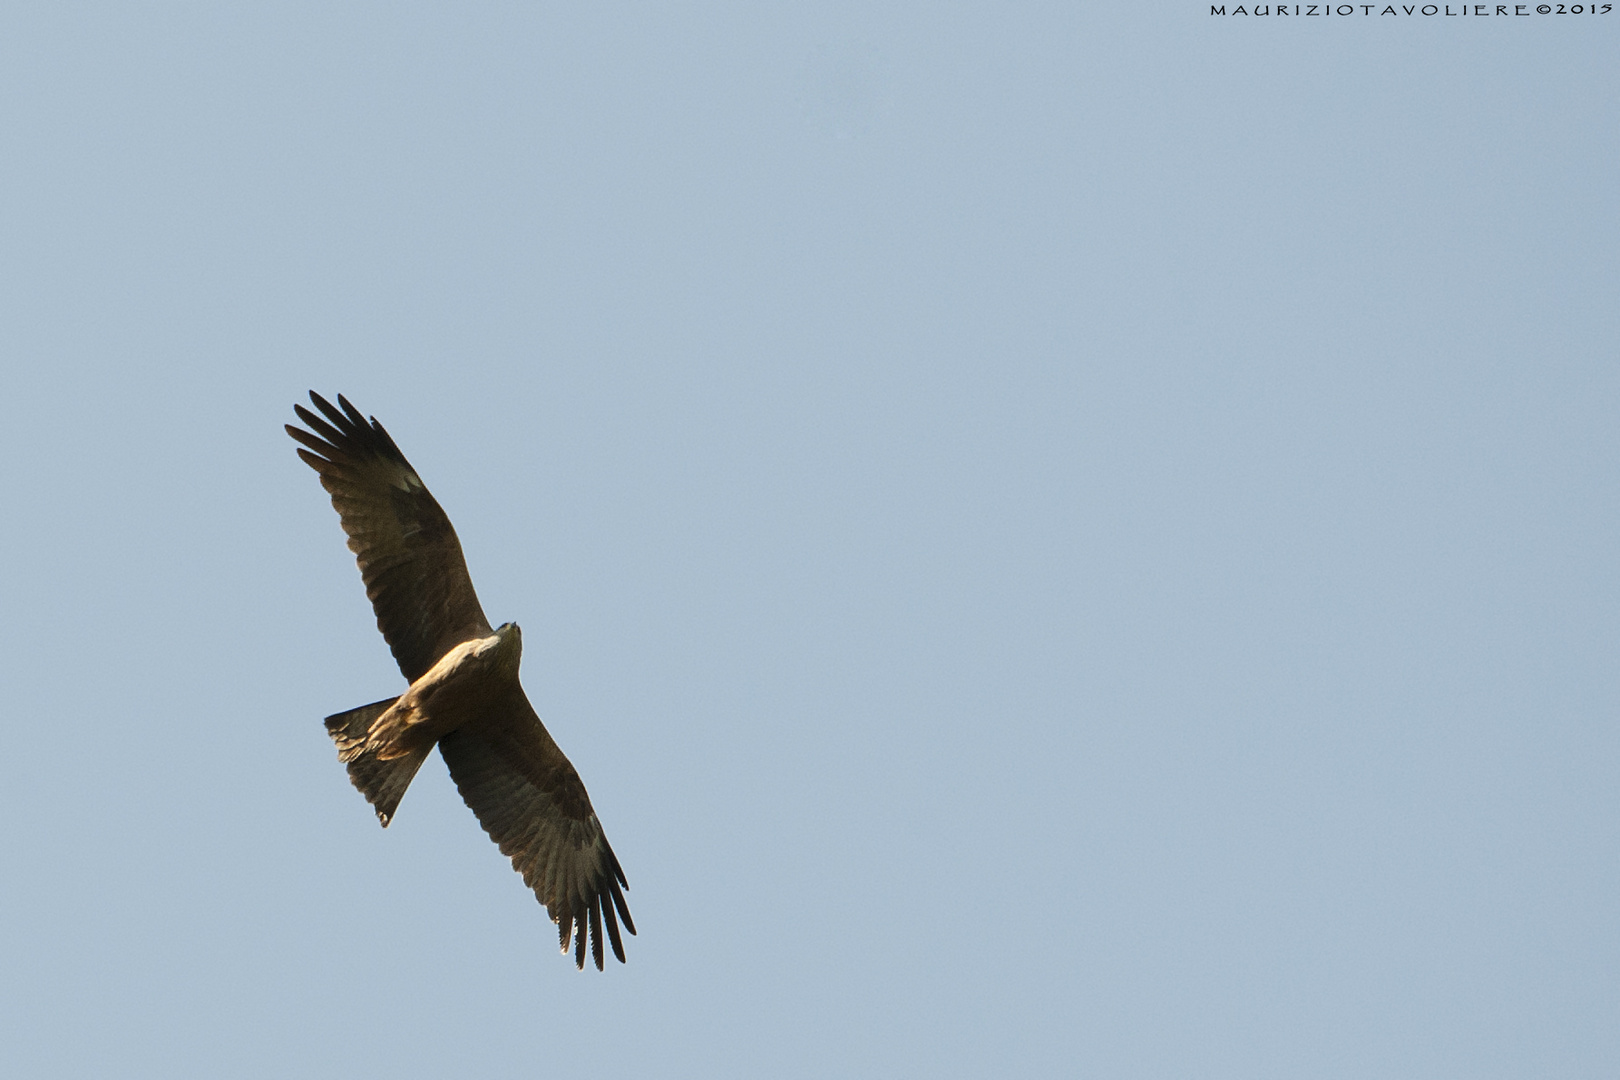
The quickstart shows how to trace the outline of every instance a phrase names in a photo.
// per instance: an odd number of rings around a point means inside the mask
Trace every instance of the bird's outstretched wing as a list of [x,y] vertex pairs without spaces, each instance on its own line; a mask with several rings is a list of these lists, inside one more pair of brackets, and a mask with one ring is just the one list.
[[591,807],[588,795],[574,768],[548,734],[520,689],[484,722],[459,729],[439,739],[439,749],[465,802],[557,923],[561,948],[566,952],[573,937],[575,964],[583,969],[588,935],[595,967],[603,969],[603,925],[614,955],[622,963],[625,959],[618,918],[632,935],[636,932],[622,890],[629,884]]
[[299,405],[294,410],[310,432],[287,424],[287,433],[308,449],[298,449],[299,456],[317,472],[341,519],[350,549],[354,552],[381,631],[406,678],[413,683],[457,643],[493,633],[475,594],[456,533],[447,517],[380,423],[367,419],[340,394],[337,407],[311,391],[310,398],[326,419]]

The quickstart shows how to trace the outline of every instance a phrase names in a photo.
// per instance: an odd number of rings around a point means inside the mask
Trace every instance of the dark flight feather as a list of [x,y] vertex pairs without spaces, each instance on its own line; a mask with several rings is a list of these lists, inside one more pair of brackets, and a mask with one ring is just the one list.
[[287,424],[286,432],[308,449],[298,453],[318,474],[333,503],[358,563],[382,633],[407,680],[415,681],[455,644],[493,632],[475,594],[456,533],[446,515],[384,429],[374,419],[368,422],[339,394],[340,410],[312,392],[311,399],[327,420],[298,405],[294,410],[314,434]]
[[[496,731],[483,725],[462,729],[442,737],[438,746],[461,796],[559,927],[559,944],[566,952],[571,936],[577,936],[576,964],[582,966],[588,928],[595,940],[593,955],[601,969],[601,924],[587,923],[590,906],[606,899],[616,906],[629,933],[636,934],[621,890],[628,882],[591,808],[580,779],[534,716],[529,725],[508,722]],[[625,959],[617,924],[610,922],[609,939],[616,959]],[[520,705],[532,718],[526,699]]]

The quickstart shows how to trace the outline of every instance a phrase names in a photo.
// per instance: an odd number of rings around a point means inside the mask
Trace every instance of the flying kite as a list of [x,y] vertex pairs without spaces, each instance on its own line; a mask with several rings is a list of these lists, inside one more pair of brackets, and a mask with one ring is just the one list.
[[337,408],[312,391],[310,397],[325,419],[296,404],[295,414],[311,430],[285,425],[301,459],[316,471],[342,521],[383,635],[410,687],[401,695],[327,717],[324,723],[352,780],[387,827],[416,772],[436,744],[463,799],[556,923],[564,955],[572,942],[576,966],[583,970],[588,936],[596,969],[603,969],[603,925],[616,959],[625,960],[618,919],[631,934],[636,933],[622,890],[629,886],[575,769],[547,732],[520,685],[521,632],[514,622],[492,629],[474,591],[457,536],[448,518],[381,424],[365,417],[340,394]]

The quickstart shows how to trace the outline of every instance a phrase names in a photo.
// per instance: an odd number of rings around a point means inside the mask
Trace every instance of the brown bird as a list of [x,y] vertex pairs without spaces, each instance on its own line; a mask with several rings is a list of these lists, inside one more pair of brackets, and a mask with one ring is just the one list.
[[617,915],[631,934],[636,932],[621,889],[629,886],[576,771],[548,733],[520,686],[521,631],[513,622],[492,629],[480,605],[451,522],[381,424],[365,417],[340,394],[337,408],[312,391],[310,397],[325,419],[296,404],[296,414],[309,431],[286,424],[287,433],[304,446],[296,453],[320,475],[354,552],[382,633],[409,685],[405,694],[325,718],[326,726],[353,781],[387,827],[413,777],[436,744],[462,797],[558,926],[560,946],[583,969],[588,935],[596,968],[603,969],[603,923],[616,959],[625,962]]

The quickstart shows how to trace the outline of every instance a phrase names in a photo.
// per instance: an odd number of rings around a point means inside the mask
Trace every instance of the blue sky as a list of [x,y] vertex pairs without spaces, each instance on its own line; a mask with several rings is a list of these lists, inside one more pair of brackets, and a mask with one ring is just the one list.
[[[0,766],[0,1071],[30,1076],[603,1076],[1610,1077],[1619,1063],[1620,578],[1616,19],[1233,19],[1185,5],[462,6],[57,5],[0,17],[0,490],[6,753]],[[431,760],[385,832],[347,782],[319,720],[401,689],[332,510],[280,427],[308,389],[344,394],[384,422],[456,524],[487,613],[523,624],[527,692],[584,779],[632,884],[629,965],[582,975],[556,953],[553,928]]]

